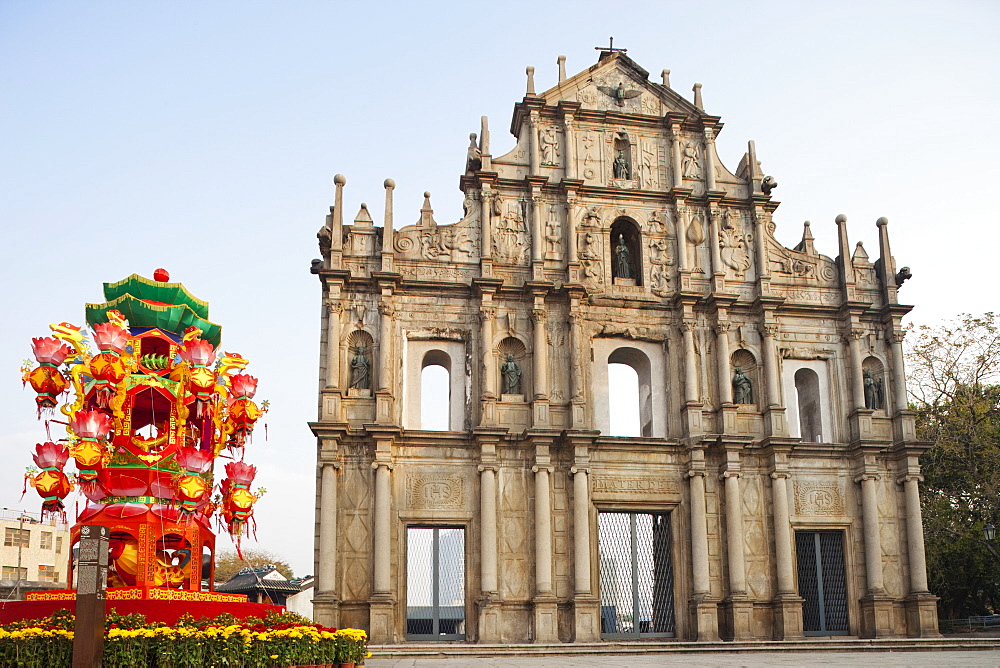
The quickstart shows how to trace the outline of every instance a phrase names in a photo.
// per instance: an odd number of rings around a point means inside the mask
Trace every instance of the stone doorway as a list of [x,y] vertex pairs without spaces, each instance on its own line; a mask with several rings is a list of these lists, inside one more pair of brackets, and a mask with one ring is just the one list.
[[849,631],[848,624],[846,579],[844,562],[843,531],[795,531],[798,568],[799,594],[805,599],[803,605],[803,631],[806,636],[848,635]]
[[669,514],[630,512],[600,512],[598,516],[600,566],[601,620],[601,638],[674,637],[676,632]]
[[406,563],[407,581],[406,640],[465,640],[465,528],[445,527],[407,527],[407,559]]

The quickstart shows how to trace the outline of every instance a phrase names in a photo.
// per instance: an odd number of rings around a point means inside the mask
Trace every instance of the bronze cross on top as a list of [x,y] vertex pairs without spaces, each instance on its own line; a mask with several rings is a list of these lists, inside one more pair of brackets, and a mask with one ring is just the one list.
[[593,47],[597,50],[604,52],[610,53],[617,52],[626,53],[628,49],[620,48],[613,48],[613,37],[609,37],[609,47]]

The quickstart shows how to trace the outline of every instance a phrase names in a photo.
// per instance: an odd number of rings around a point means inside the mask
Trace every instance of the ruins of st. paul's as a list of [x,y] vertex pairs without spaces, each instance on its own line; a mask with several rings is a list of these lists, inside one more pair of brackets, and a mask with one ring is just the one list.
[[[649,75],[620,50],[604,49],[594,67],[568,78],[560,57],[558,84],[539,94],[529,67],[526,95],[513,106],[514,147],[495,158],[485,117],[465,156],[463,218],[447,225],[435,220],[429,196],[398,225],[392,209],[393,182],[388,179],[381,227],[363,203],[351,223],[344,223],[344,177],[337,176],[335,203],[319,234],[322,256],[312,267],[322,286],[322,334],[318,420],[310,425],[318,440],[315,618],[322,624],[368,628],[374,643],[427,639],[485,642],[585,642],[603,638],[786,639],[807,635],[924,636],[937,634],[935,597],[928,593],[918,493],[920,444],[906,400],[900,321],[911,307],[899,305],[896,293],[909,272],[892,259],[886,219],[879,218],[877,257],[849,241],[845,217],[837,217],[837,259],[818,253],[807,222],[799,245],[786,249],[774,239],[777,181],[762,171],[753,142],[734,172],[721,163],[714,145],[723,123],[704,109],[698,84],[691,101]],[[630,399],[634,411],[612,410],[618,395]]]

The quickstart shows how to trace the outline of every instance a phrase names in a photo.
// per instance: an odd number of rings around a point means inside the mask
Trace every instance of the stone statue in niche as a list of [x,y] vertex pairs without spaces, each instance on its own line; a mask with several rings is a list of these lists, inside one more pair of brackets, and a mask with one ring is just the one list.
[[876,380],[870,370],[865,370],[863,374],[863,378],[865,405],[866,409],[879,410],[883,408],[883,388],[881,379]]
[[369,389],[370,385],[370,361],[365,355],[365,346],[359,345],[356,350],[356,354],[351,361],[351,379],[349,387],[357,389]]
[[615,261],[614,265],[615,269],[614,277],[625,279],[629,279],[633,278],[633,273],[631,264],[630,251],[628,247],[625,243],[623,235],[619,233],[618,238],[618,243],[614,250],[615,257]]
[[541,152],[541,164],[554,166],[558,164],[558,141],[556,133],[554,129],[550,127],[541,132],[540,140]]
[[629,171],[630,172],[628,163],[622,151],[619,151],[614,161],[613,165],[614,179],[630,179]]
[[733,387],[734,403],[739,404],[753,404],[753,398],[752,382],[743,372],[742,367],[736,367],[734,378],[732,382]]
[[682,173],[685,178],[697,178],[701,170],[700,160],[699,159],[697,149],[693,143],[688,142],[683,150],[682,169]]
[[502,390],[503,394],[521,394],[521,369],[515,361],[513,354],[508,353],[505,362],[501,367],[502,383],[503,381]]

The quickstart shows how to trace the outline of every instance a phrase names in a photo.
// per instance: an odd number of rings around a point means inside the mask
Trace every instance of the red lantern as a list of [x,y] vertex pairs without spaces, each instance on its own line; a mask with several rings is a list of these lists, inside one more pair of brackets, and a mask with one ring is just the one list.
[[177,497],[180,501],[180,511],[186,515],[194,514],[207,498],[211,490],[211,484],[200,475],[211,471],[213,460],[213,453],[191,448],[184,448],[177,454],[177,462],[183,473],[174,477],[174,489]]
[[110,416],[98,410],[90,411],[76,411],[70,422],[70,427],[81,440],[70,448],[70,453],[75,459],[79,473],[79,478],[81,485],[92,486],[97,484],[98,470],[103,467],[107,451],[103,442],[107,437],[112,428],[113,422]]
[[58,402],[58,396],[65,391],[67,383],[65,378],[58,368],[72,351],[70,347],[52,337],[32,338],[32,349],[39,366],[27,373],[24,378],[32,387],[37,394],[36,401],[39,410],[54,408]]
[[230,377],[231,395],[226,422],[226,432],[230,434],[228,446],[233,447],[242,447],[253,428],[256,421],[262,415],[262,411],[252,399],[255,393],[258,380],[253,376],[242,374],[237,374]]
[[229,532],[233,535],[241,535],[245,525],[253,516],[253,504],[258,500],[259,495],[253,493],[248,489],[256,474],[256,467],[242,462],[231,462],[226,464],[225,469],[228,477],[224,479],[220,486],[223,498],[222,505],[222,515],[226,522]]
[[57,515],[65,522],[65,516],[63,500],[74,487],[62,469],[68,460],[69,454],[65,446],[51,442],[36,445],[36,452],[33,456],[34,461],[41,471],[34,475],[28,474],[28,481],[36,490],[43,499],[42,516],[43,521],[53,515]]

